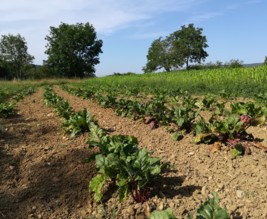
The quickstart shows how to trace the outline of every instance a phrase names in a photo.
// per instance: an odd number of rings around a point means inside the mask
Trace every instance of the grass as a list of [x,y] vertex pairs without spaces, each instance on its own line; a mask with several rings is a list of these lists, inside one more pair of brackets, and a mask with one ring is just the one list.
[[120,76],[110,76],[82,81],[78,86],[86,87],[88,86],[118,90],[131,89],[136,89],[136,91],[145,91],[152,92],[156,90],[165,90],[169,91],[181,89],[187,91],[192,94],[204,94],[208,93],[217,94],[224,91],[235,96],[248,97],[252,97],[260,93],[265,93],[267,90],[267,66],[257,66],[259,67],[245,68],[240,68],[232,69],[228,68],[205,70],[178,71],[169,73],[153,73],[136,75]]
[[20,91],[24,89],[25,88],[31,87],[35,87],[44,86],[52,84],[62,84],[69,83],[74,84],[80,81],[81,80],[59,79],[46,79],[42,80],[34,80],[16,81],[18,80],[10,81],[0,81],[0,102],[4,102],[9,98],[14,95],[20,93]]

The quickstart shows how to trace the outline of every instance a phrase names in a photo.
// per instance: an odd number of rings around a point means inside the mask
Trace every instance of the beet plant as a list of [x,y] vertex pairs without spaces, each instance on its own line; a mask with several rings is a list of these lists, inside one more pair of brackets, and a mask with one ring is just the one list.
[[199,111],[197,111],[189,107],[183,106],[185,107],[179,107],[181,108],[176,107],[171,110],[171,122],[174,124],[171,129],[168,130],[172,133],[172,136],[174,140],[179,140],[183,138],[186,133],[190,133],[193,129],[196,118],[199,114]]
[[120,116],[127,117],[129,117],[135,120],[140,118],[144,115],[145,109],[143,104],[138,102],[134,100],[124,99],[118,99],[116,103],[115,113]]
[[99,95],[96,97],[99,104],[105,108],[111,108],[115,107],[116,103],[116,97],[114,95],[110,94],[106,95],[107,96],[103,95]]
[[[197,214],[196,219],[230,219],[230,217],[226,209],[221,207],[219,204],[220,199],[216,193],[212,193],[212,197],[211,197],[201,205],[200,206],[197,210]],[[189,219],[193,219],[193,217],[189,215],[188,218]]]
[[232,154],[233,158],[241,155],[250,153],[249,145],[255,146],[264,150],[267,150],[267,148],[260,145],[259,146],[253,141],[255,140],[253,135],[248,133],[247,129],[252,126],[256,126],[264,124],[266,120],[265,112],[265,108],[259,107],[251,103],[245,104],[241,103],[232,104],[232,111],[225,111],[223,116],[214,113],[208,123],[202,118],[196,123],[194,133],[196,137],[194,138],[195,143],[213,143],[217,141],[224,143],[232,148]]
[[98,174],[93,178],[91,180],[89,184],[89,188],[94,194],[94,198],[96,202],[100,201],[103,195],[102,193],[103,187],[108,181],[115,183],[118,188],[119,200],[125,200],[128,194],[131,193],[134,199],[138,202],[143,202],[149,197],[149,186],[161,172],[161,171],[166,165],[161,163],[160,159],[155,157],[151,156],[153,152],[150,152],[145,149],[138,149],[138,141],[134,136],[118,135],[113,136],[105,135],[103,131],[92,124],[89,136],[89,147],[99,147],[99,153],[95,156],[96,166],[98,170]]
[[15,105],[12,103],[0,103],[0,118],[6,118],[15,113]]
[[59,101],[56,105],[56,108],[55,109],[58,115],[66,119],[69,119],[72,114],[74,114],[74,112],[68,101],[64,100],[61,100],[63,101]]
[[89,130],[90,123],[95,122],[95,120],[93,116],[91,116],[87,109],[84,109],[84,110],[80,112],[76,112],[69,115],[69,118],[66,118],[63,123],[62,126],[64,128],[65,132],[70,134],[72,138],[84,132],[88,132]]
[[145,110],[144,123],[150,125],[151,129],[157,128],[159,124],[161,124],[165,125],[169,123],[169,115],[170,113],[168,107],[166,106],[167,100],[166,102],[166,97],[163,95],[158,95],[153,98],[152,101],[149,102],[145,104]]

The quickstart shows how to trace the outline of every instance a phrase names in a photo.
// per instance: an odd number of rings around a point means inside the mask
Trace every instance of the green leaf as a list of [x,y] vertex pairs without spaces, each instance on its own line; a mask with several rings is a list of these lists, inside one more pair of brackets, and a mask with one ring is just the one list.
[[212,193],[213,197],[208,199],[205,203],[200,206],[197,211],[197,219],[230,219],[230,217],[226,210],[226,209],[223,208],[219,206],[219,198],[216,193]]
[[117,184],[119,187],[119,191],[118,189],[119,195],[120,202],[121,201],[125,201],[126,198],[128,194],[128,180],[125,178],[121,178],[117,180]]
[[89,135],[89,142],[88,140],[89,147],[91,147],[100,146],[102,139],[105,135],[105,134],[104,130],[103,130],[97,126],[94,122],[90,122],[89,125],[90,132]]
[[183,139],[184,135],[183,133],[177,131],[177,132],[171,134],[171,138],[175,141],[177,141]]
[[149,217],[149,219],[176,219],[175,214],[174,216],[172,209],[170,208],[165,209],[167,210],[156,210],[151,213]]
[[231,149],[232,158],[234,159],[238,156],[244,155],[245,151],[245,149],[243,145],[241,144],[236,144],[232,150]]
[[94,192],[94,199],[97,203],[98,202],[101,200],[102,196],[102,188],[105,183],[106,179],[103,175],[102,175],[99,174],[94,177],[93,177],[89,183],[89,187],[90,191]]

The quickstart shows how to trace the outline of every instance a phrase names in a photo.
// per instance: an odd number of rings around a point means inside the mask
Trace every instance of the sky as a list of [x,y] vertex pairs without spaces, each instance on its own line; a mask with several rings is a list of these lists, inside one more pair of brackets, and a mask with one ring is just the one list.
[[50,26],[57,27],[63,22],[69,24],[84,23],[88,22],[94,26],[98,39],[103,40],[102,54],[100,56],[100,64],[96,65],[96,76],[100,77],[113,74],[130,72],[141,73],[147,61],[146,56],[152,41],[160,37],[165,37],[181,28],[181,26],[193,23],[196,28],[201,28],[209,46],[206,51],[210,55],[206,58],[206,62],[214,62],[218,61],[227,62],[234,58],[247,63],[256,63],[263,62],[267,53],[267,12],[267,1],[260,0],[139,0],[18,0],[1,0],[0,9],[0,35],[19,34],[25,38],[28,48],[28,53],[35,57],[34,64],[42,64],[47,58],[44,52],[47,42],[44,37],[49,35]]

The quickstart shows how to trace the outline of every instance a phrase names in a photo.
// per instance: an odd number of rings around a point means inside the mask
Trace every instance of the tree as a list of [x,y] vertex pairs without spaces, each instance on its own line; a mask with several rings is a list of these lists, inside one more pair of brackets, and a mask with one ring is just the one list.
[[148,52],[147,59],[148,61],[146,65],[143,69],[146,72],[151,72],[156,71],[162,68],[163,68],[167,71],[171,70],[170,69],[170,67],[168,64],[168,54],[166,50],[166,42],[165,44],[161,37],[153,41],[150,47]]
[[181,67],[185,64],[187,69],[188,69],[190,63],[196,62],[200,64],[203,59],[203,62],[208,55],[204,49],[208,47],[206,37],[202,35],[202,28],[195,28],[193,24],[189,24],[188,26],[182,26],[181,29],[171,34],[164,39],[160,38],[153,41],[149,49],[147,57],[148,61],[146,65],[143,69],[145,72],[150,71],[154,71],[163,68],[167,71]]
[[186,28],[186,26],[182,26],[181,29],[171,34],[173,39],[173,45],[176,56],[179,56],[184,58],[184,62],[186,66],[186,69],[188,69],[189,63],[193,63],[194,62],[200,64],[208,55],[206,51],[204,49],[208,47],[206,36],[203,36],[202,33],[203,29],[201,28],[195,28],[193,24],[189,24]]
[[148,61],[146,65],[143,69],[144,72],[151,72],[156,71],[162,68],[166,71],[168,72],[172,70],[172,68],[178,65],[181,65],[181,62],[177,62],[177,57],[179,56],[175,56],[173,52],[172,42],[170,37],[163,39],[160,37],[152,42],[148,52],[147,59]]
[[0,59],[0,78],[5,80],[10,79],[10,73],[9,69],[7,65],[7,63]]
[[74,77],[95,76],[94,74],[95,70],[94,66],[99,63],[99,53],[102,53],[101,46],[102,48],[102,40],[98,40],[96,34],[94,27],[88,23],[83,24],[78,22],[76,25],[70,25],[65,23],[61,23],[58,27],[50,27],[50,35],[47,35],[45,39],[49,42],[46,46],[47,50],[44,52],[48,55],[48,59],[45,62],[46,64],[61,76],[66,77]]
[[234,68],[238,68],[243,67],[243,61],[238,59],[232,59],[227,63],[226,61],[225,66],[227,67]]
[[24,37],[23,37],[19,34],[15,36],[16,35],[7,34],[9,35],[3,35],[1,36],[0,45],[0,59],[2,64],[0,65],[5,66],[6,70],[10,73],[9,78],[14,77],[21,79],[23,79],[26,69],[32,62],[34,58],[34,57],[29,54],[28,53],[28,49],[26,41]]
[[267,65],[267,56],[265,56],[265,59],[263,64],[266,65]]

